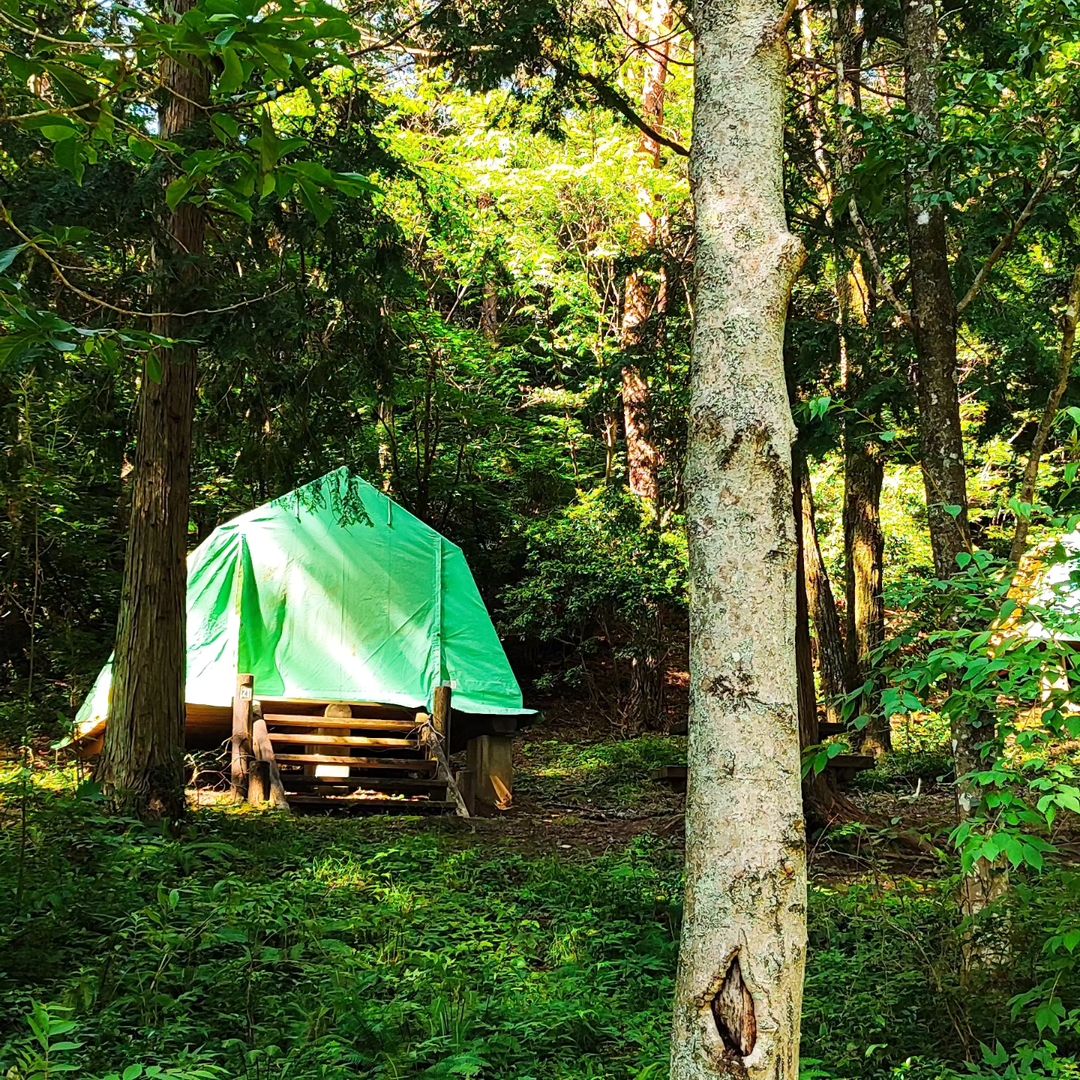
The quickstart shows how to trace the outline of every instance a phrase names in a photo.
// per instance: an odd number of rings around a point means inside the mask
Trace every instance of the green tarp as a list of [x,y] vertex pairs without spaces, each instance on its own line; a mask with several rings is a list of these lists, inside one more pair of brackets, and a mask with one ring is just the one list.
[[[238,672],[253,673],[256,697],[327,701],[378,702],[430,709],[436,685],[450,684],[455,709],[482,714],[523,713],[521,693],[461,549],[364,481],[342,468],[217,528],[188,558],[186,701],[190,704],[229,706]],[[76,719],[82,732],[98,726],[107,716],[112,666],[105,666]]]

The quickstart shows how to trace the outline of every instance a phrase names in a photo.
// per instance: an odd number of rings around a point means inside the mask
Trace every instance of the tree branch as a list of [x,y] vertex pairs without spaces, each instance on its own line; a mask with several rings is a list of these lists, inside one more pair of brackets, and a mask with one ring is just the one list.
[[1006,255],[1050,186],[1054,174],[1052,168],[1048,168],[1015,222],[991,253],[987,260],[977,274],[971,286],[957,305],[957,313],[962,314],[972,303],[985,283],[997,262]]
[[90,293],[73,283],[66,275],[64,266],[49,254],[47,250],[16,225],[6,207],[0,201],[0,220],[19,236],[26,248],[35,252],[48,263],[59,283],[75,295],[95,306],[129,318],[143,318],[147,319],[164,318],[182,319],[196,316],[221,314],[241,309],[261,302],[279,294],[292,286],[289,282],[259,296],[246,299],[224,307],[195,309],[187,312],[157,311],[144,311],[120,307]]
[[543,57],[558,73],[575,82],[583,82],[593,89],[599,103],[618,113],[651,140],[681,156],[689,157],[689,150],[681,144],[670,139],[657,131],[646,122],[623,95],[597,76],[579,70],[549,56]]
[[870,233],[860,215],[853,195],[848,202],[849,216],[860,238],[864,250],[871,265],[879,291],[894,308],[909,330],[914,330],[915,322],[910,310],[902,303],[885,274]]

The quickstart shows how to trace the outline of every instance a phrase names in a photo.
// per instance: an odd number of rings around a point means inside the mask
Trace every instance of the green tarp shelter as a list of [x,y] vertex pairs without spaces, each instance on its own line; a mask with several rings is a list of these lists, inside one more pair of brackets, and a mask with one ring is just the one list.
[[[363,480],[341,469],[219,526],[188,558],[186,702],[190,705],[227,706],[232,702],[238,672],[253,673],[256,697],[321,701],[374,702],[431,709],[435,687],[450,684],[455,709],[478,714],[523,714],[522,695],[461,549]],[[105,666],[76,718],[80,733],[98,729],[107,716],[112,664]]]

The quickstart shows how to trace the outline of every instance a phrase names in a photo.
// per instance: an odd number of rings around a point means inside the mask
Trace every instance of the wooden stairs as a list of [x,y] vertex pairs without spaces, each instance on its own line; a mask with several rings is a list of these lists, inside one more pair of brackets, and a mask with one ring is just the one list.
[[426,713],[387,705],[291,702],[240,703],[239,716],[234,713],[234,775],[239,767],[236,791],[246,782],[248,803],[266,802],[300,812],[431,814],[467,813],[451,774],[445,752],[446,727],[449,719],[448,695],[443,716],[431,717]]

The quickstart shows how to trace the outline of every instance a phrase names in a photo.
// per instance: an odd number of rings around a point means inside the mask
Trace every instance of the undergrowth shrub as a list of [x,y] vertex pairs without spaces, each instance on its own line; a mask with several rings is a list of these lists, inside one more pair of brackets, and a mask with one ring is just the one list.
[[[180,835],[103,815],[92,787],[73,797],[72,776],[39,772],[23,805],[17,774],[0,775],[0,1074],[21,1080],[60,1076],[180,1080],[394,1080],[407,1077],[488,1080],[653,1080],[664,1076],[680,911],[680,851],[669,839],[647,838],[599,859],[573,852],[562,858],[526,856],[498,839],[480,839],[457,821],[290,818],[245,812],[197,812]],[[961,986],[955,881],[898,881],[872,866],[857,881],[812,886],[804,1024],[805,1080],[1077,1079],[1072,1057],[1080,1047],[1076,920],[1080,875],[1068,870],[1016,876],[1013,905],[1005,916],[1013,963]],[[632,746],[624,752],[637,769],[646,750]],[[599,757],[619,757],[600,743]]]

